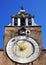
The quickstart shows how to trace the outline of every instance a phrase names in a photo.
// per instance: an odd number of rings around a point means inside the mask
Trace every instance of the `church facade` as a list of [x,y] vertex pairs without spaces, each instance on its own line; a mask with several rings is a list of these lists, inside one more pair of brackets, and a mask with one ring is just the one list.
[[4,35],[4,49],[0,49],[0,65],[46,65],[46,49],[43,48],[42,39],[42,30],[41,29],[42,27],[38,25],[34,22],[34,16],[28,13],[22,8],[21,9],[18,13],[11,16],[12,20],[12,21],[9,25],[4,27],[4,32],[5,30]]

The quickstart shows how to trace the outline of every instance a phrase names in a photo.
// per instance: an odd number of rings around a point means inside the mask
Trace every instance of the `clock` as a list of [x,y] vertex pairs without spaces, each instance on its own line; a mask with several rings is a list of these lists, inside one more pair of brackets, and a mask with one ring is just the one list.
[[8,56],[9,56],[9,58],[15,62],[22,63],[28,63],[33,61],[39,57],[40,53],[39,46],[36,40],[33,39],[35,38],[24,36],[17,36],[13,38],[8,42],[8,43],[6,47],[6,51]]

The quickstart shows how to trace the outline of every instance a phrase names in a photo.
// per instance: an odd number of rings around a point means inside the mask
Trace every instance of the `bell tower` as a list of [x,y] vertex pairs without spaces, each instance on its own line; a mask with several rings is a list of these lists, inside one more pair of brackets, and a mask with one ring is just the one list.
[[[43,50],[42,37],[42,33],[41,26],[37,25],[34,21],[34,16],[33,15],[26,12],[23,8],[22,6],[21,9],[18,13],[11,16],[12,20],[12,22],[7,26],[5,26],[4,31],[5,29],[4,36],[4,44],[3,57],[4,58],[3,65],[7,65],[5,64],[10,65],[17,65],[15,64],[20,65],[22,65],[20,64],[25,65],[46,65],[46,60],[45,62],[46,58],[46,51],[44,48]],[[20,44],[20,46],[16,43],[22,44],[20,43],[23,43],[22,47]],[[20,47],[21,47],[22,50],[20,52],[19,46]],[[18,51],[15,50],[16,48],[17,50]],[[29,53],[29,57],[28,55]],[[22,51],[23,50],[25,51]]]

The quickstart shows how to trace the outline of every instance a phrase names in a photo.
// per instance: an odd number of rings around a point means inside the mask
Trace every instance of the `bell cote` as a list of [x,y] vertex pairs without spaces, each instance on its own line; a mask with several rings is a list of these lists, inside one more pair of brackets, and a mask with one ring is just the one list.
[[34,16],[30,14],[28,14],[22,7],[21,9],[17,14],[13,15],[12,16],[12,21],[11,25],[14,26],[36,26],[35,22],[34,21]]

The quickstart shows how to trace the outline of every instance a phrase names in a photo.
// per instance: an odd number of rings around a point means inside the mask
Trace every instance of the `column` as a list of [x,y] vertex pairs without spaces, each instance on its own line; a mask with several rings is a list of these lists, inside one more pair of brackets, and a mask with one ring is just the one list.
[[27,17],[25,21],[26,25],[27,27],[28,25],[28,19]]
[[21,25],[20,20],[20,18],[18,18],[17,21],[18,22],[17,26],[20,26]]
[[12,26],[14,26],[14,18],[12,18]]

